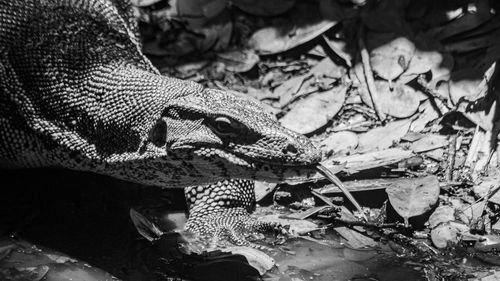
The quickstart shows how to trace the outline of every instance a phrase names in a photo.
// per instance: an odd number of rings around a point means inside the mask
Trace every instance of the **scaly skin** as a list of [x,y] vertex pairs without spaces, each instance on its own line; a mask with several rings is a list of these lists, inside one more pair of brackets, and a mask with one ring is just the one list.
[[254,182],[247,180],[229,179],[214,184],[199,186],[187,187],[185,191],[189,213],[189,217],[184,230],[197,234],[201,241],[205,243],[207,248],[223,246],[228,242],[234,244],[261,247],[248,241],[247,237],[260,232],[264,233],[268,232],[283,233],[287,231],[280,225],[276,223],[259,221],[258,219],[250,215],[256,208]]
[[60,166],[71,169],[90,171],[144,184],[173,188],[210,184],[226,179],[258,179],[272,181],[303,179],[313,172],[312,166],[320,160],[320,155],[307,138],[282,127],[263,111],[258,103],[245,97],[203,87],[195,83],[163,76],[159,72],[141,52],[136,26],[127,3],[119,0],[0,0],[0,138],[0,167],[25,167]]

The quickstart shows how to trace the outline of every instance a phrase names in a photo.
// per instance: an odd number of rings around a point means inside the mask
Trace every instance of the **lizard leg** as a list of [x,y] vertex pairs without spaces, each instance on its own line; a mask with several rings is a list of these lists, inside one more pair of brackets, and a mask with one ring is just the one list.
[[258,221],[255,217],[251,216],[251,212],[255,211],[255,193],[253,181],[236,179],[231,179],[218,182],[214,184],[199,186],[186,187],[185,192],[189,213],[189,218],[185,226],[185,230],[193,233],[212,246],[227,244],[227,242],[237,245],[256,246],[246,239],[253,234],[271,232],[271,231],[284,232],[281,226],[275,223]]

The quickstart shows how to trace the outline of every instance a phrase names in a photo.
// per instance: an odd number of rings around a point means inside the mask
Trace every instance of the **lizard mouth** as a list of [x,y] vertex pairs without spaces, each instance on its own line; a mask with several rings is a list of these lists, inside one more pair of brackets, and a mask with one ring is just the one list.
[[262,180],[270,182],[280,182],[297,183],[308,179],[316,173],[316,162],[309,163],[307,162],[292,163],[285,161],[264,161],[230,151],[215,147],[203,147],[205,148],[191,149],[186,152],[202,159],[207,162],[215,164],[208,166],[216,167],[222,165],[226,166],[226,173],[225,177],[231,177]]
[[210,147],[212,148],[202,148],[194,150],[194,154],[198,155],[198,156],[206,158],[209,160],[213,160],[217,158],[221,158],[226,160],[232,164],[253,169],[256,169],[257,167],[254,161],[250,161],[240,156],[230,152],[217,148]]
[[283,167],[285,170],[287,167],[291,168],[312,167],[318,163],[291,163],[288,161],[275,161],[269,160],[267,161],[250,157],[243,154],[232,152],[218,148],[214,147],[207,147],[194,150],[194,154],[211,160],[213,159],[220,158],[224,159],[230,163],[237,166],[241,166],[247,168],[257,170],[264,167]]

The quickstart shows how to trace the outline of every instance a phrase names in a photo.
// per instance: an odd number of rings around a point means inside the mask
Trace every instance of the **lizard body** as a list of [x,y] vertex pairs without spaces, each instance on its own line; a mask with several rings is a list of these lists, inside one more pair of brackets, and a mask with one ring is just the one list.
[[[0,138],[0,167],[27,167],[56,166],[99,173],[147,185],[176,188],[213,184],[226,179],[259,179],[271,181],[302,179],[313,171],[312,167],[320,160],[320,155],[308,139],[281,126],[265,113],[258,103],[248,98],[204,87],[196,83],[163,76],[142,53],[135,22],[128,2],[121,0],[0,0]],[[230,191],[242,195],[242,188],[253,188],[250,182]]]

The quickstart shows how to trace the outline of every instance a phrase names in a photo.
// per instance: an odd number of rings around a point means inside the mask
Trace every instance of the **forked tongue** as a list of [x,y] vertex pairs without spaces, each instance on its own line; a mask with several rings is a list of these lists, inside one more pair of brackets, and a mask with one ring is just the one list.
[[338,178],[334,173],[320,163],[316,167],[316,168],[320,174],[321,173],[341,190],[347,198],[355,207],[360,213],[365,221],[369,221],[368,220],[361,207],[349,191]]

